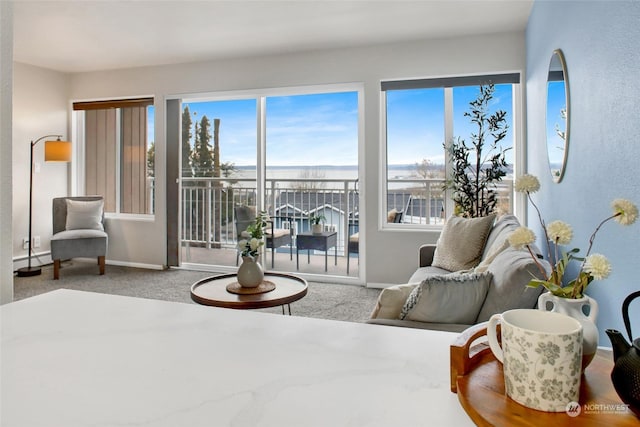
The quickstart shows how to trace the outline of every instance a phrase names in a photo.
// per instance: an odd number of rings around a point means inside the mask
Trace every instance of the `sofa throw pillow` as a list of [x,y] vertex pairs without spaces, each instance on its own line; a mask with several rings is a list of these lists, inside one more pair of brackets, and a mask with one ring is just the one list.
[[480,274],[471,273],[434,276],[426,279],[414,289],[407,299],[400,315],[400,320],[406,320],[435,323],[472,324],[474,323],[483,304],[493,276],[488,272]]
[[496,215],[490,215],[486,217],[472,218],[465,218],[453,216],[448,219],[443,229],[437,244],[432,265],[452,272],[471,269],[478,265],[484,250],[485,243],[494,221]]
[[399,212],[395,209],[391,209],[387,214],[387,222],[389,223],[393,223],[398,213]]
[[104,228],[102,223],[103,211],[103,200],[87,201],[83,201],[67,199],[66,201],[67,205],[66,230],[89,229],[104,231]]

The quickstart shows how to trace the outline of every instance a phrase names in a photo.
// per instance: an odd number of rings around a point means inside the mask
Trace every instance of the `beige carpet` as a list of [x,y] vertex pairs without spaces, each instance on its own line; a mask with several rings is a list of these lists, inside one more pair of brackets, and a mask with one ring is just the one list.
[[[60,280],[53,281],[53,266],[44,266],[42,275],[31,277],[14,277],[14,301],[62,288],[111,294],[195,304],[190,297],[190,288],[193,283],[201,279],[212,275],[212,273],[174,269],[162,271],[107,265],[105,276],[99,276],[97,265],[90,263],[72,260],[63,263]],[[291,304],[292,315],[297,316],[357,322],[365,322],[373,309],[380,290],[356,286],[310,282],[308,293],[304,298]],[[282,314],[281,307],[275,307],[258,311]]]

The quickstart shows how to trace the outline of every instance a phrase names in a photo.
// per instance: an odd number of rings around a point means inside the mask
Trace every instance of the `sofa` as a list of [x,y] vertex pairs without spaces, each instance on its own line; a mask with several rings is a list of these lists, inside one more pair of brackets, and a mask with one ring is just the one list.
[[471,219],[452,217],[447,220],[437,244],[422,245],[418,250],[419,266],[406,284],[396,285],[382,290],[368,323],[374,324],[459,332],[475,324],[487,321],[494,314],[517,308],[535,308],[542,288],[526,287],[532,277],[542,278],[542,268],[548,275],[551,266],[541,257],[538,248],[533,248],[537,263],[526,249],[516,249],[510,246],[508,237],[520,224],[514,215],[505,215],[497,219],[493,216]]

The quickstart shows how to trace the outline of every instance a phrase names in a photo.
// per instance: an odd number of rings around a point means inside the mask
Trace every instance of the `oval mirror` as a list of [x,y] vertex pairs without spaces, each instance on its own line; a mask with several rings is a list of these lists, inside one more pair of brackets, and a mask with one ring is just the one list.
[[554,182],[560,182],[564,174],[567,158],[569,139],[569,90],[566,63],[562,50],[558,49],[554,51],[550,61],[547,84],[546,127],[548,156],[551,172]]

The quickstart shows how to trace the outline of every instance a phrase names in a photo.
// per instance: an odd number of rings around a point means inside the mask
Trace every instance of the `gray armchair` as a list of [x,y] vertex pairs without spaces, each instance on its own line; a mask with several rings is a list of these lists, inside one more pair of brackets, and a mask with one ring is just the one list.
[[[353,221],[350,221],[348,225],[349,239],[347,250],[347,275],[349,274],[350,268],[350,254],[352,253],[359,254],[359,231],[351,234],[352,229],[359,228],[359,220],[357,219]],[[394,211],[396,210],[388,212],[388,222],[397,223],[401,223],[403,216],[403,211]]]
[[104,229],[104,223],[103,200],[102,196],[79,196],[76,197],[53,198],[53,236],[51,240],[51,254],[54,264],[54,280],[59,279],[60,265],[62,260],[80,257],[97,257],[100,276],[105,273],[105,259],[107,248],[108,236]]

